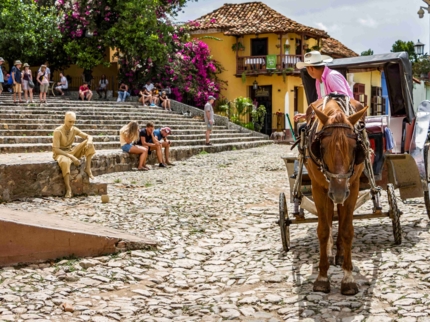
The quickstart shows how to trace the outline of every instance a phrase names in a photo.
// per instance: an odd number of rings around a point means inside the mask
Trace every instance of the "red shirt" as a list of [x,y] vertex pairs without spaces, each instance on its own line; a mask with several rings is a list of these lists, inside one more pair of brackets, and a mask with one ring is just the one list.
[[79,87],[79,91],[86,92],[90,89],[86,86],[83,85]]

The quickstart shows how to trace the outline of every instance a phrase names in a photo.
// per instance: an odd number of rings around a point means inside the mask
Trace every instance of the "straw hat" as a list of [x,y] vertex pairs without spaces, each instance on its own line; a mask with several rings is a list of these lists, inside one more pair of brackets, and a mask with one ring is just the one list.
[[20,60],[16,60],[14,64],[15,66],[18,65],[22,65],[21,61]]
[[333,58],[329,56],[325,55],[320,55],[322,54],[318,51],[313,51],[306,53],[304,56],[304,62],[298,62],[295,66],[299,69],[306,67],[319,66],[323,66],[332,61],[333,61]]
[[31,66],[27,63],[24,63],[23,67],[26,68],[24,67],[29,67]]

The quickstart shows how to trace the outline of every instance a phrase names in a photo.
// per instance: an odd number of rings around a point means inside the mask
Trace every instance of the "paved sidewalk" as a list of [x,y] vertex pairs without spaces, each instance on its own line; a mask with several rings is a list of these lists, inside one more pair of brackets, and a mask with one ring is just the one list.
[[[280,157],[290,151],[286,145],[272,145],[254,149],[197,155],[168,169],[155,168],[148,172],[128,172],[105,175],[96,179],[112,183],[109,187],[110,204],[102,204],[99,197],[65,199],[59,198],[35,199],[31,201],[0,205],[9,208],[50,213],[63,213],[66,217],[99,224],[157,240],[162,244],[157,250],[145,250],[87,259],[65,259],[58,262],[0,269],[0,320],[77,321],[215,321],[227,320],[244,321],[379,321],[430,321],[430,238],[428,220],[422,199],[404,205],[399,199],[398,204],[402,211],[403,245],[393,245],[392,227],[389,218],[355,221],[355,238],[353,246],[354,275],[360,286],[360,293],[349,298],[340,294],[340,284],[343,274],[340,267],[331,267],[329,271],[332,287],[330,294],[312,293],[312,284],[317,275],[319,253],[315,224],[292,226],[292,250],[285,256],[280,256],[281,243],[279,227],[274,223],[278,216],[278,196],[280,192],[289,193],[285,166]],[[372,206],[366,203],[360,210],[365,211]],[[387,208],[385,192],[382,204]],[[64,312],[62,305],[72,312]]]

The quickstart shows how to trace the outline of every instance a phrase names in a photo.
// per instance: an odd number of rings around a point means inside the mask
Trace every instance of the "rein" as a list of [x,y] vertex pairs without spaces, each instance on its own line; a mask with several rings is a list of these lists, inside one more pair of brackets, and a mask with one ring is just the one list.
[[[336,174],[329,171],[326,165],[323,160],[323,155],[321,145],[320,146],[320,153],[321,157],[320,162],[320,168],[327,180],[332,178],[337,179],[347,179],[351,178],[354,173],[355,155],[356,149],[354,149],[353,154],[353,159],[352,157],[353,162],[350,164],[348,172],[344,174]],[[329,137],[333,133],[324,133],[324,130],[331,128],[342,128],[354,131],[354,129],[350,126],[344,123],[333,123],[324,126],[317,134],[315,140],[321,140],[325,137]],[[354,132],[354,134],[346,134],[347,137],[357,140],[358,138],[358,134]]]
[[[362,139],[362,135],[360,135],[360,129],[357,127],[351,127],[350,125],[343,123],[334,123],[323,126],[321,130],[317,132],[318,122],[314,121],[310,128],[308,128],[307,135],[307,142],[320,142],[325,137],[331,136],[331,133],[324,132],[325,130],[334,128],[347,129],[352,131],[353,133],[346,134],[347,137],[356,140],[358,145]],[[323,160],[323,152],[320,145],[320,156],[318,157],[314,155],[310,146],[308,146],[308,152],[311,159],[320,169],[328,181],[332,178],[337,179],[348,179],[352,177],[354,173],[354,168],[356,157],[357,146],[353,152],[353,157],[347,173],[343,174],[337,174],[330,172]],[[347,116],[355,112],[355,108],[351,106],[349,97],[346,97],[333,95],[331,96],[325,96],[323,103],[322,110],[324,110],[327,103],[330,99],[335,99],[341,109]]]

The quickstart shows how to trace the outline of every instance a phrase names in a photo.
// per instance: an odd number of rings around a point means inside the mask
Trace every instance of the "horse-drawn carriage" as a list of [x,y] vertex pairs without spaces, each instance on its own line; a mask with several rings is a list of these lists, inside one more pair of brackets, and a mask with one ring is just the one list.
[[[426,101],[422,102],[415,113],[413,105],[413,81],[410,61],[406,53],[391,53],[389,54],[336,59],[326,65],[331,69],[337,70],[345,76],[363,72],[381,77],[382,88],[386,93],[385,111],[377,116],[367,116],[364,121],[365,110],[356,112],[346,96],[340,99],[337,95],[328,96],[318,103],[314,79],[303,69],[301,74],[308,102],[316,102],[311,104],[315,120],[299,131],[296,143],[299,153],[283,158],[287,168],[290,190],[289,198],[293,209],[291,218],[288,213],[286,197],[284,193],[280,194],[279,203],[281,236],[283,249],[286,253],[290,248],[290,226],[294,224],[318,223],[318,235],[320,242],[320,274],[314,284],[314,291],[328,292],[330,288],[327,277],[328,261],[339,264],[343,263],[345,275],[342,285],[342,293],[348,295],[355,294],[358,290],[351,274],[351,248],[353,233],[352,220],[387,217],[392,220],[395,244],[401,244],[402,234],[400,223],[401,212],[398,208],[395,190],[398,189],[401,200],[424,197],[427,213],[430,219],[430,210],[427,136],[430,119],[430,102]],[[333,221],[339,221],[338,248],[336,258],[331,256],[332,238],[331,226]],[[353,212],[369,200],[373,201],[373,209],[371,213],[353,215]],[[382,190],[386,190],[388,198],[388,210],[384,210],[380,198]],[[335,149],[341,144],[332,140],[344,141],[344,151],[330,151],[329,147]],[[335,120],[330,105],[337,113],[346,115]],[[342,170],[341,164],[346,158],[348,165]],[[340,200],[336,195],[340,190],[343,194]],[[339,244],[345,243],[346,251]]]

